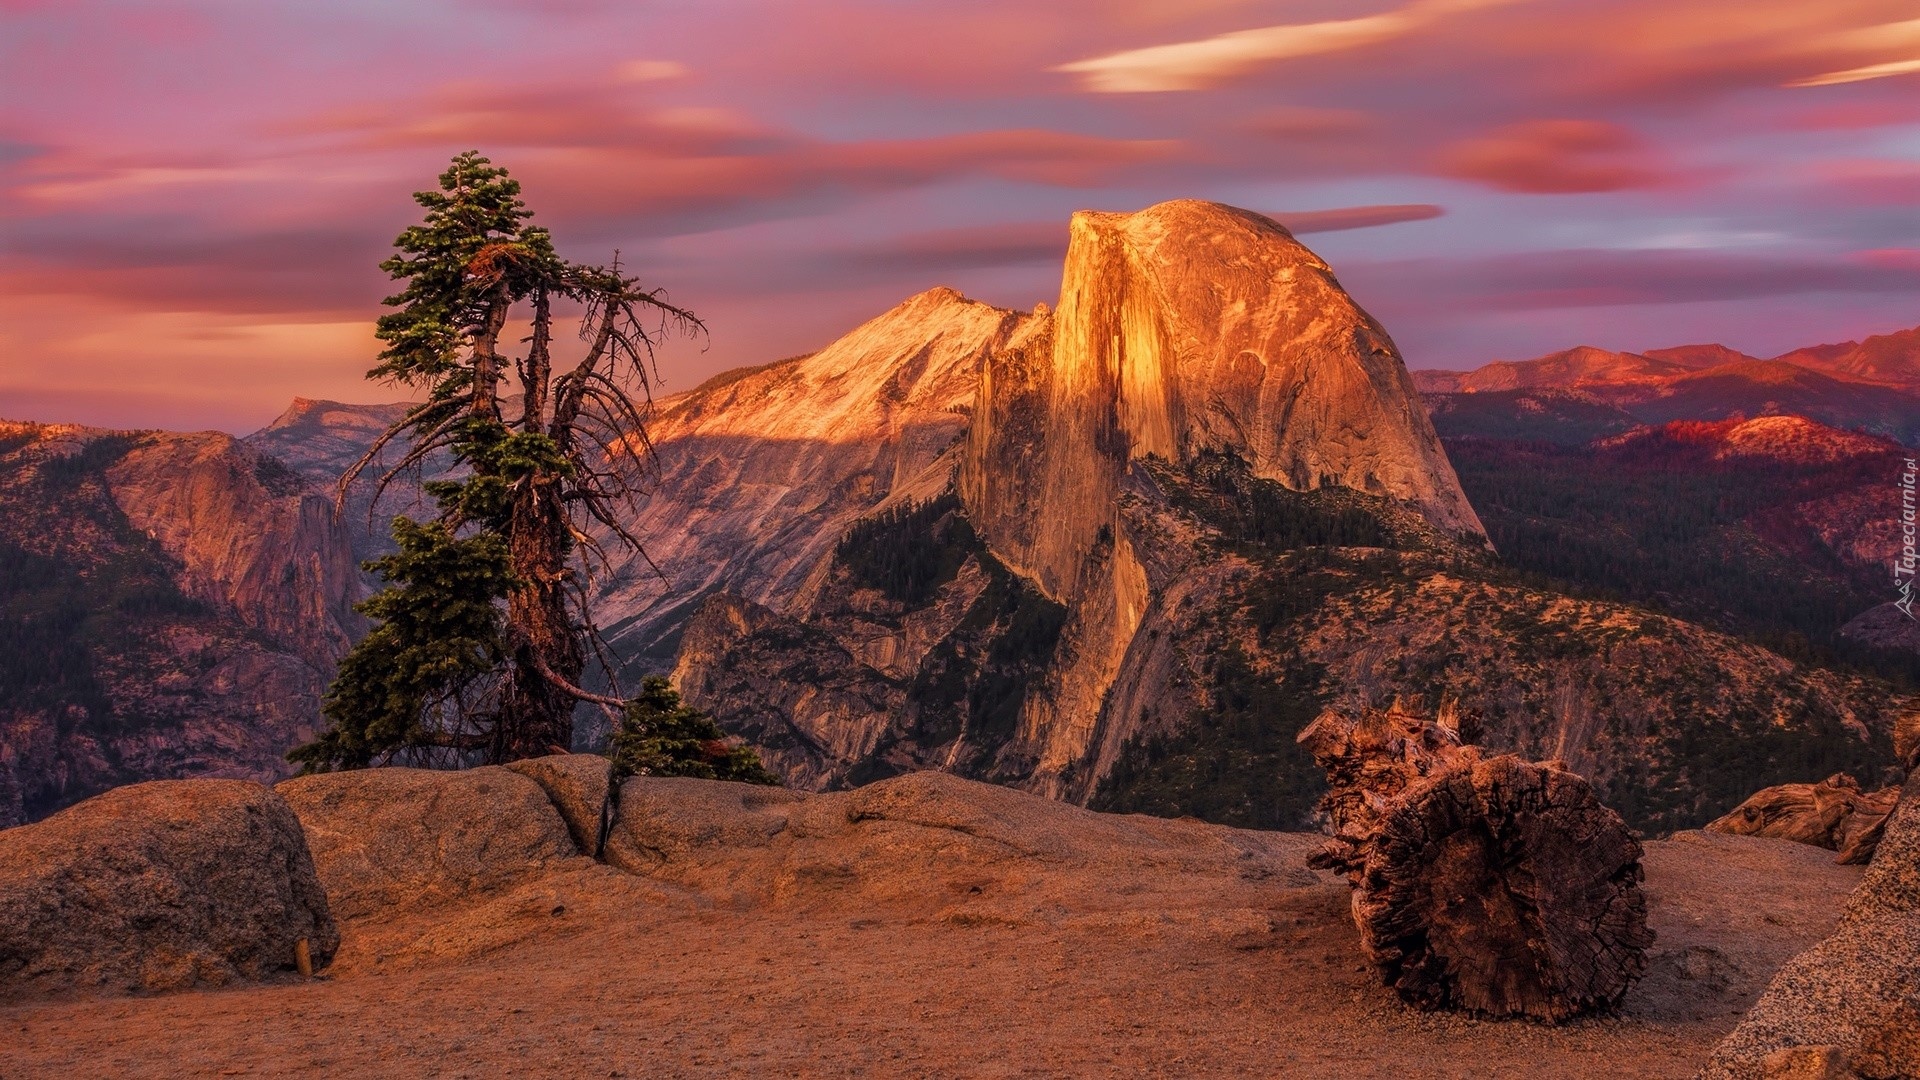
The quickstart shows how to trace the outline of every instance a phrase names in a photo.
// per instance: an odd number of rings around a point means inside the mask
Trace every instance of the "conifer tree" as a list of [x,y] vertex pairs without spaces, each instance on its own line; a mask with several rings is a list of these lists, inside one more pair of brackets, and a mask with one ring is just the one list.
[[779,778],[764,768],[754,750],[731,741],[711,717],[684,704],[667,679],[659,676],[645,676],[640,692],[627,706],[607,749],[617,775],[679,776],[779,786]]
[[[590,657],[601,656],[588,604],[591,570],[607,558],[594,534],[640,549],[617,512],[634,491],[650,448],[645,425],[654,344],[663,333],[704,331],[697,317],[612,267],[573,264],[558,257],[548,230],[532,224],[517,181],[474,151],[456,156],[435,189],[415,193],[426,218],[403,232],[382,269],[405,284],[377,325],[384,348],[368,377],[413,388],[421,397],[341,479],[336,504],[343,505],[348,487],[394,443],[404,448],[378,485],[444,451],[452,456],[460,478],[424,484],[439,509],[435,521],[394,520],[398,553],[370,563],[390,584],[360,608],[378,624],[345,659],[324,703],[327,731],[288,755],[310,772],[399,760],[427,763],[503,762],[570,748],[576,703],[593,702],[613,713],[625,703],[580,686]],[[555,304],[576,308],[585,353],[569,365],[554,356]],[[531,324],[524,355],[505,356],[500,338],[516,313]]]

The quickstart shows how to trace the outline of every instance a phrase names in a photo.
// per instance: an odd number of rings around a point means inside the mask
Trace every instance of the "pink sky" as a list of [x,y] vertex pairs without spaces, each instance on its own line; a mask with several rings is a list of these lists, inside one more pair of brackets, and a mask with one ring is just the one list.
[[1053,0],[652,0],[48,2],[0,0],[0,416],[245,431],[269,421],[293,395],[381,401],[401,394],[362,382],[385,281],[374,266],[448,156],[475,147],[513,170],[571,258],[622,261],[708,319],[712,338],[662,355],[669,392],[721,369],[811,350],[909,294],[940,283],[1009,307],[1053,299],[1067,216],[1075,208],[1134,209],[1171,197],[1211,197],[1288,221],[1394,335],[1412,367],[1464,367],[1582,344],[1633,349],[1714,340],[1761,355],[1920,324],[1920,18],[1911,0]]

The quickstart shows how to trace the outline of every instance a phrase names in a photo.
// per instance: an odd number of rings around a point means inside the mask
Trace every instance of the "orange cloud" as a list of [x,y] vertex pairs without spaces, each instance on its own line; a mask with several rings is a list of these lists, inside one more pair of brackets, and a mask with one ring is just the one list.
[[1241,30],[1202,39],[1128,50],[1060,65],[1052,70],[1081,76],[1083,89],[1101,93],[1132,93],[1201,90],[1280,61],[1359,49],[1412,35],[1448,16],[1478,9],[1505,6],[1526,0],[1418,0],[1397,10],[1355,18]]
[[1830,35],[1817,44],[1822,48],[1855,53],[1868,62],[1789,80],[1785,85],[1800,88],[1838,85],[1920,73],[1920,18],[1901,22],[1849,29]]
[[1920,58],[1874,64],[1790,80],[1786,86],[1800,88],[1836,85],[1920,73]]
[[1523,122],[1453,144],[1439,152],[1434,167],[1440,175],[1483,183],[1505,191],[1532,194],[1562,194],[1604,192],[1658,186],[1670,178],[1668,171],[1658,165],[1640,139],[1624,127],[1601,121],[1560,119]]

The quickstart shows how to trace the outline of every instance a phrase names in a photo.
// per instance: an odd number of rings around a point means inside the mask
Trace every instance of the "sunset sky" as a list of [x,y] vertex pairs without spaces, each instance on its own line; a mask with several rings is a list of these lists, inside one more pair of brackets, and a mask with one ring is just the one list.
[[362,381],[385,280],[375,265],[417,209],[409,199],[458,151],[475,147],[512,170],[570,258],[622,261],[708,319],[712,338],[662,355],[668,392],[720,370],[813,349],[909,294],[940,283],[1007,307],[1053,300],[1068,213],[1077,208],[1132,210],[1174,196],[1216,199],[1272,214],[1298,231],[1396,338],[1411,367],[1464,367],[1582,344],[1631,349],[1716,340],[1759,355],[1920,325],[1920,11],[1912,0],[664,0],[397,0],[138,2],[0,0],[0,417],[251,431],[299,395],[365,401],[405,396]]

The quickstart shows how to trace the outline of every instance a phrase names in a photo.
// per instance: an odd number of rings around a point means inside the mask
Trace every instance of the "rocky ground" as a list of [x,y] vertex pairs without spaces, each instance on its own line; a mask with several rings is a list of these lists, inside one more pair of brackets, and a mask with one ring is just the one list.
[[992,1076],[1688,1077],[1697,1072],[1784,962],[1830,933],[1862,871],[1833,864],[1831,853],[1785,840],[1692,833],[1648,844],[1645,869],[1655,943],[1650,971],[1618,1015],[1554,1027],[1410,1012],[1362,968],[1345,884],[1303,868],[1316,837],[1088,811],[938,774],[918,774],[828,796],[675,779],[627,781],[604,845],[592,833],[593,768],[574,769],[568,783],[542,778],[565,822],[523,775],[493,768],[452,775],[393,770],[291,781],[278,789],[303,825],[343,940],[329,967],[311,981],[287,971],[260,982],[145,996],[85,997],[62,991],[12,993],[0,971],[0,1077],[327,1074],[382,1077],[771,1075]]

